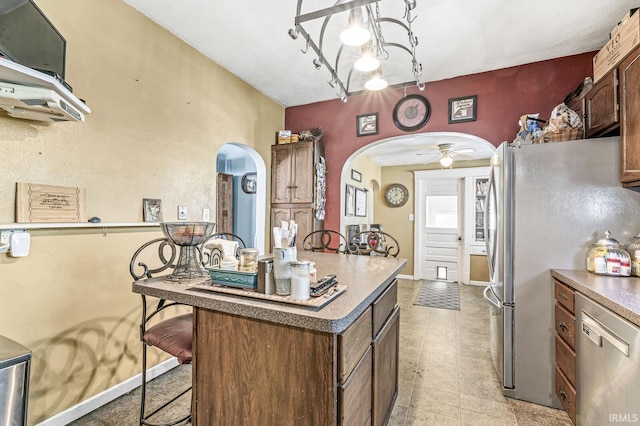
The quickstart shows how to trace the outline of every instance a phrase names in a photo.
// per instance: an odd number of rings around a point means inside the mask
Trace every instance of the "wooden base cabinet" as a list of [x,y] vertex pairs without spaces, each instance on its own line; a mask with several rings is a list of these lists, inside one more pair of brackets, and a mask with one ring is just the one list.
[[575,299],[575,290],[556,280],[555,285],[555,314],[556,346],[555,344],[556,358],[555,391],[561,403],[567,412],[574,424],[576,423],[576,399],[578,396],[575,389],[576,380],[575,323],[574,303]]
[[393,282],[344,332],[337,334],[316,331],[199,308],[194,308],[194,345],[193,380],[195,397],[193,419],[194,425],[332,425],[356,426],[383,425],[388,421],[398,390],[399,308],[397,304],[397,283]]

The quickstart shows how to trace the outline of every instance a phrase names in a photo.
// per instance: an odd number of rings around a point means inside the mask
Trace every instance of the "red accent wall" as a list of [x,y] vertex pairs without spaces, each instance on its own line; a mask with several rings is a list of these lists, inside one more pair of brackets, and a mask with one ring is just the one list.
[[[512,141],[519,129],[518,120],[520,116],[529,113],[540,113],[540,118],[547,119],[552,109],[586,77],[593,75],[592,59],[596,52],[582,54],[493,71],[427,83],[425,91],[421,92],[415,87],[407,88],[407,94],[420,93],[429,100],[432,111],[430,120],[419,132],[434,132],[443,131],[467,133],[483,138],[497,146],[504,141]],[[397,89],[350,97],[346,104],[337,99],[285,109],[285,128],[295,132],[320,126],[324,132],[321,141],[326,146],[327,180],[327,197],[325,227],[329,229],[338,229],[340,220],[340,172],[347,158],[364,146],[380,139],[409,134],[398,129],[393,122],[392,114],[395,105],[403,96],[403,89]],[[477,121],[448,124],[448,99],[477,94]],[[356,115],[379,112],[379,135],[356,137]]]

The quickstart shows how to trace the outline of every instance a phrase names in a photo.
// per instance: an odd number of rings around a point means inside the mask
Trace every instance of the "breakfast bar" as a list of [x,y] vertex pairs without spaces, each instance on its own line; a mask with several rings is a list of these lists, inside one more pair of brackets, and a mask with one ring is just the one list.
[[159,277],[133,283],[133,292],[183,303],[194,307],[193,371],[194,401],[193,424],[198,425],[224,424],[287,425],[382,424],[388,419],[397,395],[398,373],[399,308],[397,304],[396,277],[406,264],[406,259],[302,252],[297,257],[315,262],[318,276],[335,274],[339,283],[347,289],[320,308],[315,308],[204,290],[188,283],[168,282]]

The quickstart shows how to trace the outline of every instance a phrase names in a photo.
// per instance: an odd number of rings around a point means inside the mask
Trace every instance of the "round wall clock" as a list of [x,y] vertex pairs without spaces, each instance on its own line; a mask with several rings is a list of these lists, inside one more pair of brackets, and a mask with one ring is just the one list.
[[413,94],[404,97],[397,103],[394,109],[393,114],[394,124],[400,129],[406,131],[415,131],[423,127],[429,120],[431,112],[430,104],[426,98],[417,94]]
[[387,205],[391,207],[400,207],[407,203],[409,197],[409,193],[407,189],[404,185],[396,183],[397,184],[391,184],[387,186],[384,192],[384,199]]

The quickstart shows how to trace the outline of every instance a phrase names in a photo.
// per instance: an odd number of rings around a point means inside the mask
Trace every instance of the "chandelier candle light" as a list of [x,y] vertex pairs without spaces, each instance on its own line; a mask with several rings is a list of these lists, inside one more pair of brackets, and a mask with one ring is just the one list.
[[[420,82],[422,66],[416,59],[415,51],[418,41],[412,30],[412,24],[415,18],[413,12],[416,6],[416,0],[388,0],[384,6],[392,7],[394,1],[399,7],[397,12],[402,12],[402,20],[389,16],[381,16],[379,0],[364,0],[338,1],[334,6],[302,14],[302,4],[304,0],[298,0],[295,21],[295,27],[289,30],[289,35],[295,40],[301,34],[307,46],[302,52],[307,53],[310,47],[318,57],[312,60],[317,70],[324,66],[332,76],[328,82],[330,86],[339,89],[337,95],[344,103],[350,95],[359,93],[363,90],[351,90],[352,84],[360,89],[364,86],[368,90],[381,90],[389,86],[383,75],[381,61],[390,61],[389,47],[402,50],[409,54],[411,63],[409,81],[398,81],[389,87],[396,88],[417,85],[420,90],[424,90],[425,84]],[[317,43],[313,39],[304,25],[308,28],[313,27],[314,21],[319,25]],[[403,41],[387,41],[383,35],[383,27],[386,35],[398,36],[403,34],[408,38]],[[334,37],[331,30],[337,28],[340,32],[339,37]],[[331,64],[327,58],[335,53],[335,63]],[[322,17],[321,25],[316,22]],[[348,18],[345,22],[348,11]]]

